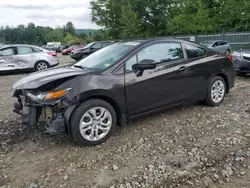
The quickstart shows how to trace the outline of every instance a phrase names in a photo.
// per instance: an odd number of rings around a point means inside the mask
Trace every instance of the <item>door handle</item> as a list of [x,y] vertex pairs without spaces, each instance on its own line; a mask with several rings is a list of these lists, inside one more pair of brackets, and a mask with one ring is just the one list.
[[179,68],[179,71],[185,71],[189,69],[189,67],[183,66]]

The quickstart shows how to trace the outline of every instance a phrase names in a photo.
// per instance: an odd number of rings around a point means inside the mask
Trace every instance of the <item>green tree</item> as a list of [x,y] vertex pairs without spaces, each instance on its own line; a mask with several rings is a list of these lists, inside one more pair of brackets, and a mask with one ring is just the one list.
[[113,38],[119,38],[120,36],[120,28],[121,8],[121,4],[123,4],[127,1],[130,1],[128,0],[92,0],[90,1],[92,13],[92,21],[103,27],[108,31],[110,37],[111,36]]
[[226,31],[249,31],[250,29],[250,1],[246,0],[220,0],[220,15],[218,21],[218,25]]
[[127,5],[123,5],[122,8],[121,16],[120,20],[121,30],[121,37],[126,38],[135,38],[139,36],[140,36],[141,32],[142,32],[141,27],[142,24],[140,19],[138,17],[137,13],[133,10],[131,5],[129,4]]
[[64,39],[64,43],[68,45],[75,45],[83,43],[83,40],[80,39],[75,36],[71,35],[73,34],[67,33]]
[[72,22],[70,20],[65,26],[65,31],[66,33],[70,33],[71,35],[75,35],[75,28]]
[[[204,0],[186,0],[182,2],[184,3],[179,4],[178,8],[179,10],[179,14],[174,15],[171,20],[167,23],[168,32],[172,34],[189,34],[208,33],[216,30],[216,23],[213,17],[210,17],[210,9],[207,8],[203,1]],[[175,13],[178,10],[174,10]],[[174,8],[177,9],[177,7]]]

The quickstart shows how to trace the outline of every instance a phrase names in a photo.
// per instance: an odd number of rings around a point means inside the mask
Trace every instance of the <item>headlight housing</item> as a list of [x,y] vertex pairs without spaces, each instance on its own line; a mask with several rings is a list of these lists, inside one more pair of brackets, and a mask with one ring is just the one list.
[[71,90],[71,88],[66,88],[68,89],[55,90],[34,94],[30,92],[26,95],[30,98],[35,101],[39,103],[51,103],[51,102],[55,103],[57,102]]

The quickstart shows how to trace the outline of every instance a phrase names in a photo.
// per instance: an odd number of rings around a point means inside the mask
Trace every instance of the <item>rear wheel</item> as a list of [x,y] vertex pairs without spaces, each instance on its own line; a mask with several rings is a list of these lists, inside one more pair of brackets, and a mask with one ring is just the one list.
[[77,108],[74,112],[71,118],[70,125],[72,136],[75,141],[81,145],[86,146],[90,146],[97,145],[105,141],[114,133],[117,122],[116,114],[112,106],[108,103],[102,100],[98,99],[93,99],[82,103]]
[[223,78],[219,76],[215,76],[211,81],[207,92],[207,96],[205,102],[210,106],[214,106],[212,107],[218,106],[223,102],[226,92],[226,86],[225,82]]
[[40,61],[36,63],[35,66],[35,70],[38,71],[46,70],[50,67],[48,63],[45,61]]

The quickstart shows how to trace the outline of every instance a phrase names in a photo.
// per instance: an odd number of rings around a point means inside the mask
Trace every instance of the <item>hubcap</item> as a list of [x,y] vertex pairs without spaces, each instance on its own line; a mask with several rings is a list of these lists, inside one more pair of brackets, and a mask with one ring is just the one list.
[[112,117],[110,113],[107,109],[100,107],[94,107],[87,111],[81,118],[79,126],[80,132],[83,138],[89,141],[96,141],[100,140],[106,136],[109,132],[111,128],[112,124]]
[[48,67],[46,63],[44,62],[40,62],[37,67],[37,68],[39,71],[48,69]]
[[220,80],[218,80],[213,84],[211,92],[211,95],[213,102],[217,103],[221,102],[224,97],[225,93],[225,87],[224,83]]

